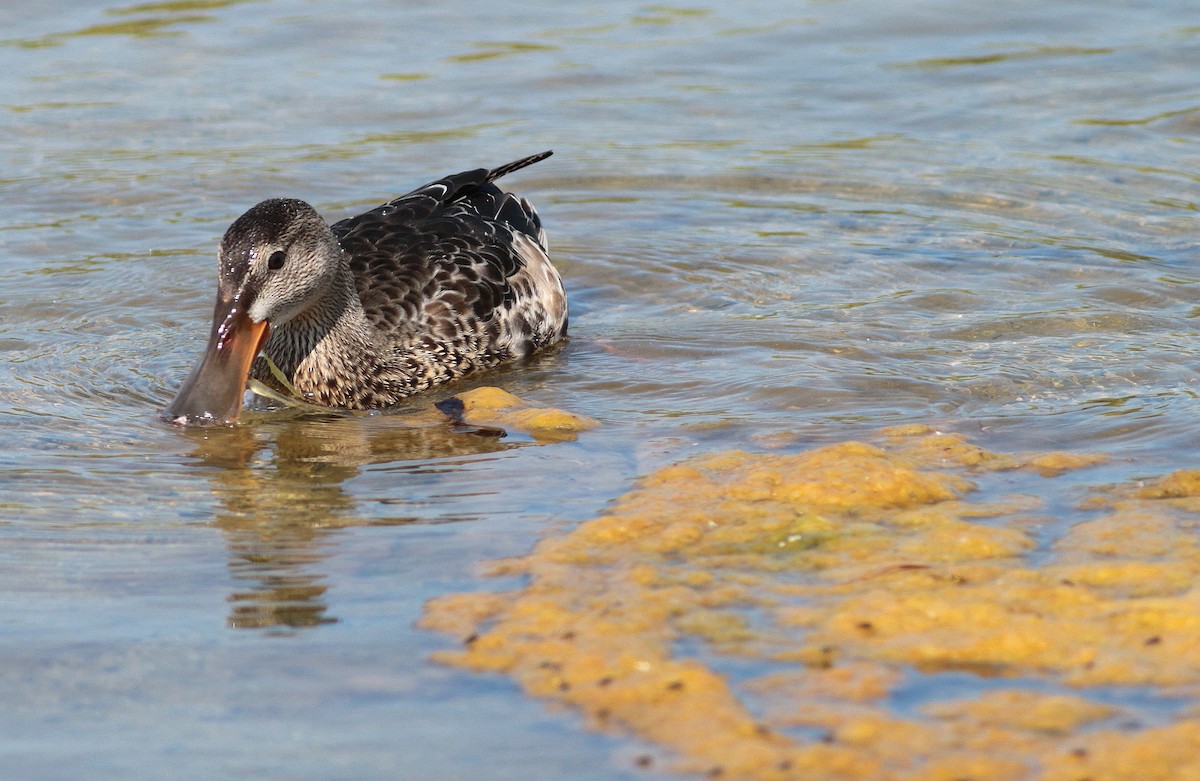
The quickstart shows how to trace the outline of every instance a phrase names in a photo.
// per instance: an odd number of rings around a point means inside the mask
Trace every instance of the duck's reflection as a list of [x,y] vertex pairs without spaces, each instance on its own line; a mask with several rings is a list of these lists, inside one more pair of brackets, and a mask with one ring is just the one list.
[[321,565],[335,539],[336,530],[355,525],[409,522],[410,518],[362,518],[356,512],[356,502],[345,490],[347,481],[359,474],[365,464],[414,461],[497,452],[521,444],[498,436],[493,428],[476,431],[447,421],[444,415],[339,416],[335,415],[301,416],[278,413],[255,417],[234,428],[183,432],[195,441],[194,458],[211,471],[210,481],[220,507],[215,523],[227,538],[230,574],[239,585],[230,596],[229,627],[286,630],[335,622],[325,597],[327,587]]

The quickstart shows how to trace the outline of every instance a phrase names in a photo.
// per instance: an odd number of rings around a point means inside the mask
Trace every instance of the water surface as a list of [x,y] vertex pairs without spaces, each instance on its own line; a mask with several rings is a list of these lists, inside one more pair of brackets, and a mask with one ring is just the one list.
[[[481,587],[480,562],[527,551],[539,538],[597,514],[641,474],[694,454],[733,447],[790,449],[871,436],[882,426],[913,421],[964,433],[994,450],[1068,449],[1109,455],[1109,464],[1041,485],[1035,476],[1003,476],[986,490],[1039,492],[1049,507],[1046,546],[1080,517],[1074,505],[1089,487],[1197,465],[1194,242],[1200,163],[1200,12],[1169,3],[784,2],[572,5],[210,0],[113,6],[62,0],[0,11],[0,103],[7,138],[0,156],[0,431],[0,776],[16,778],[176,778],[648,778],[640,744],[587,732],[574,715],[548,711],[509,682],[435,667],[427,655],[452,641],[412,627],[426,598]],[[560,350],[480,381],[602,422],[573,442],[539,445],[519,435],[500,441],[410,427],[387,417],[314,419],[262,414],[231,431],[177,432],[155,422],[202,346],[214,292],[215,244],[229,222],[262,197],[302,197],[337,219],[447,173],[505,162],[550,147],[556,156],[507,182],[538,205],[571,297],[571,342]]]

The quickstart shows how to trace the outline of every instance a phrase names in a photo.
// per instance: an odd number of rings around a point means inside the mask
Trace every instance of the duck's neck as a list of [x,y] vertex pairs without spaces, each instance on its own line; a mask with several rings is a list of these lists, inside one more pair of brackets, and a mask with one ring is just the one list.
[[[319,404],[342,407],[362,407],[364,395],[369,396],[373,381],[368,368],[384,363],[375,330],[368,321],[348,269],[344,266],[328,293],[312,306],[288,322],[273,329],[263,350],[302,395]],[[271,385],[270,373],[262,360],[254,368],[255,376]]]

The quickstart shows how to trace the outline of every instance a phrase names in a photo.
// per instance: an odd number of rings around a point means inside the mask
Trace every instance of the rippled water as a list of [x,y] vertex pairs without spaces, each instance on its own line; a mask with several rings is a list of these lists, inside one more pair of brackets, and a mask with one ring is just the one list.
[[[60,1],[0,10],[0,98],[6,137],[0,152],[0,628],[0,777],[153,778],[290,778],[648,778],[627,741],[586,733],[574,719],[523,698],[512,684],[438,668],[425,658],[448,641],[412,628],[425,598],[477,586],[480,561],[524,552],[542,535],[591,516],[652,467],[721,447],[791,447],[871,436],[880,426],[913,420],[960,431],[997,450],[1061,448],[1112,455],[1110,465],[1055,482],[1050,507],[1066,525],[1082,487],[1197,464],[1195,219],[1200,165],[1200,11],[1170,3],[785,2],[592,5],[195,0],[123,6]],[[572,341],[563,349],[481,381],[603,422],[574,442],[539,446],[519,435],[502,441],[407,426],[401,417],[309,419],[263,414],[228,432],[180,433],[154,421],[203,344],[213,293],[215,242],[231,220],[262,197],[298,196],[339,218],[447,173],[502,162],[549,147],[556,156],[508,182],[539,205],[571,297]]]

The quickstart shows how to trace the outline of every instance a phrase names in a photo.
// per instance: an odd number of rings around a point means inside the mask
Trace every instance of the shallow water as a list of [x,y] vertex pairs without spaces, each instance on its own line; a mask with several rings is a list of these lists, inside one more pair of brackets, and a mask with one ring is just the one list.
[[[1196,466],[1195,293],[1200,277],[1193,255],[1200,163],[1200,11],[1171,4],[786,2],[505,6],[206,0],[104,7],[65,0],[0,11],[0,99],[8,141],[0,152],[0,427],[0,778],[101,778],[183,778],[653,778],[634,762],[644,745],[583,730],[577,716],[547,710],[507,680],[467,675],[427,661],[450,640],[412,627],[427,598],[485,586],[478,567],[597,514],[638,476],[687,456],[731,447],[796,449],[860,437],[896,423],[930,423],[1000,451],[1060,449],[1109,455],[1109,464],[1044,483],[1029,474],[998,477],[984,492],[1037,491],[1047,502],[1046,547],[1082,516],[1074,506],[1089,488]],[[539,206],[571,298],[571,342],[560,350],[479,381],[601,421],[574,441],[542,445],[516,432],[504,441],[405,426],[401,417],[315,419],[263,413],[231,431],[180,433],[154,421],[202,347],[212,303],[215,243],[229,222],[262,197],[293,195],[339,218],[447,173],[502,162],[549,147],[557,155],[507,182]]]

